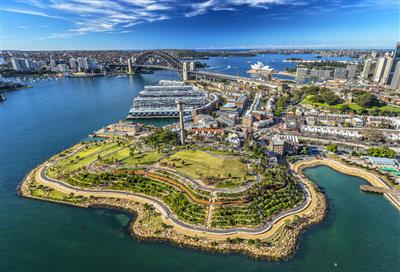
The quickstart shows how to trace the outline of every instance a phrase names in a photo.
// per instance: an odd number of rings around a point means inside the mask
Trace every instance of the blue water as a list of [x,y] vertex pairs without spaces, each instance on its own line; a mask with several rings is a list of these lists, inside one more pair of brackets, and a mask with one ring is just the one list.
[[[316,58],[316,55],[310,54],[291,54],[287,55],[277,54],[261,54],[256,56],[250,57],[214,57],[207,60],[199,60],[208,64],[206,70],[211,71],[233,75],[238,75],[248,77],[257,77],[256,75],[247,73],[247,71],[251,69],[250,65],[255,63],[258,61],[262,62],[264,65],[268,65],[275,70],[280,71],[286,71],[287,68],[296,68],[298,63],[292,62],[285,62],[286,59],[291,58],[301,58],[305,60],[352,60],[348,57],[332,57]],[[292,79],[294,78],[286,76],[280,75],[274,75],[275,77],[283,79]]]
[[0,106],[0,271],[396,271],[399,267],[399,255],[400,219],[398,211],[382,196],[364,193],[359,190],[359,185],[366,182],[358,178],[343,175],[326,167],[320,167],[307,170],[306,175],[317,182],[326,192],[329,203],[329,212],[326,222],[307,231],[301,240],[298,252],[293,259],[283,262],[257,261],[238,254],[226,255],[206,253],[190,249],[176,247],[166,243],[137,241],[129,235],[126,219],[127,214],[104,209],[82,209],[19,197],[16,193],[17,184],[29,170],[51,156],[86,137],[92,131],[126,116],[133,99],[145,84],[154,84],[160,79],[173,79],[178,77],[172,72],[159,71],[153,74],[141,75],[120,79],[109,77],[36,82],[34,88],[6,93],[7,101]]

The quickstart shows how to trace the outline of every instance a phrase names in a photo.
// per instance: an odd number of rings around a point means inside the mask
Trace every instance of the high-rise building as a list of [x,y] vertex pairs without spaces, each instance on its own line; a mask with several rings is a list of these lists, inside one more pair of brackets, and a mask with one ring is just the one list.
[[75,58],[70,58],[69,61],[69,65],[70,69],[75,71],[75,69],[76,71],[78,67],[77,62]]
[[12,57],[10,60],[11,60],[11,62],[12,66],[15,71],[19,71],[22,70],[21,64],[19,58]]
[[336,68],[334,71],[334,78],[339,79],[346,79],[347,77],[347,73],[348,73],[347,69],[343,68]]
[[96,60],[92,58],[86,58],[87,68],[89,70],[96,70],[97,66]]
[[397,63],[400,62],[400,43],[399,41],[396,45],[395,49],[393,53],[393,56],[391,66],[389,71],[387,80],[385,83],[389,85],[391,85],[391,82],[394,76],[396,67],[397,67]]
[[87,70],[88,69],[87,60],[86,62],[85,58],[79,57],[78,56],[77,61],[79,71],[81,71],[82,72]]
[[382,78],[380,80],[380,84],[384,85],[388,84],[388,79],[389,75],[392,65],[393,61],[393,57],[387,57],[386,60],[387,58],[386,64],[384,70],[382,74]]
[[377,83],[379,83],[382,77],[386,66],[387,60],[387,58],[385,57],[380,57],[377,61],[374,73],[373,81]]
[[346,68],[347,70],[347,78],[350,79],[354,79],[356,77],[357,65],[358,64],[349,64],[349,66],[348,64]]
[[56,67],[56,62],[53,55],[50,55],[50,67],[52,68]]
[[400,91],[400,61],[398,62],[397,62],[393,75],[391,81],[390,87],[391,89]]
[[303,77],[308,75],[309,71],[309,69],[307,68],[297,68],[296,71],[296,77]]
[[314,69],[310,71],[310,76],[316,78],[320,81],[324,81],[330,79],[331,77],[331,70],[314,70]]
[[363,70],[361,74],[361,77],[365,79],[369,79],[368,78],[370,74],[372,64],[372,60],[371,59],[367,59],[364,64],[364,66]]
[[372,51],[371,54],[371,58],[374,59],[377,57],[377,51]]

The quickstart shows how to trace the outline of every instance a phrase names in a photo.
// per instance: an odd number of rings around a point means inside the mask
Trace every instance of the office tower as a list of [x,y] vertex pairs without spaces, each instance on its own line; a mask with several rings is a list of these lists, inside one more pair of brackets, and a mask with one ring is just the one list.
[[377,62],[376,65],[374,73],[373,81],[377,83],[379,83],[382,77],[386,66],[387,60],[387,58],[385,57],[380,57]]
[[377,51],[372,51],[371,54],[371,58],[374,59],[377,57]]
[[350,79],[354,79],[356,77],[357,65],[358,64],[349,64],[349,66],[348,64],[346,68],[347,70],[347,78]]
[[400,91],[400,61],[398,62],[397,62],[393,75],[391,81],[390,87],[391,89]]
[[363,70],[361,74],[361,77],[365,79],[369,79],[368,78],[370,74],[371,69],[372,61],[371,59],[367,59],[364,64],[364,66]]
[[336,68],[334,71],[334,78],[339,79],[346,79],[347,77],[347,73],[348,73],[347,69],[343,68]]
[[380,84],[384,85],[388,84],[388,79],[389,75],[392,65],[393,61],[393,57],[387,57],[386,60],[387,58],[386,64],[384,70],[382,74],[382,78],[380,80]]
[[391,82],[394,76],[396,67],[397,67],[397,64],[400,60],[400,43],[399,41],[396,45],[395,49],[393,53],[393,56],[390,68],[388,74],[387,80],[386,80],[385,84],[391,85]]

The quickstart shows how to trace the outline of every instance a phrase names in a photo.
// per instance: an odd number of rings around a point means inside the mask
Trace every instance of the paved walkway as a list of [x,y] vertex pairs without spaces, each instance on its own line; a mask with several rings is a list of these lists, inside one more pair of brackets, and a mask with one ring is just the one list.
[[248,228],[213,229],[211,229],[206,227],[191,225],[178,219],[169,208],[169,207],[157,199],[146,195],[124,191],[112,190],[104,190],[88,189],[75,187],[65,182],[47,177],[45,173],[48,165],[42,165],[37,169],[36,180],[39,183],[50,187],[65,193],[70,193],[87,197],[96,196],[94,197],[115,198],[121,198],[149,204],[153,205],[165,218],[162,219],[171,224],[177,229],[186,234],[205,236],[216,239],[224,239],[231,236],[233,237],[252,238],[262,237],[278,223],[282,224],[282,220],[306,210],[310,205],[312,198],[309,185],[304,185],[301,183],[302,188],[305,192],[305,199],[300,205],[290,210],[282,212],[267,220],[263,226],[254,229]]

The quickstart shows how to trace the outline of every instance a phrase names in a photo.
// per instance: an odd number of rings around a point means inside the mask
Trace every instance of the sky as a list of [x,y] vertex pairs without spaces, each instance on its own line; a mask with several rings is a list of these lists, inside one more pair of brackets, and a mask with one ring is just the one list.
[[400,40],[400,1],[396,0],[185,0],[7,0],[0,0],[0,46],[2,50],[60,50],[155,49],[159,48],[206,49],[317,48],[393,48],[396,42]]

